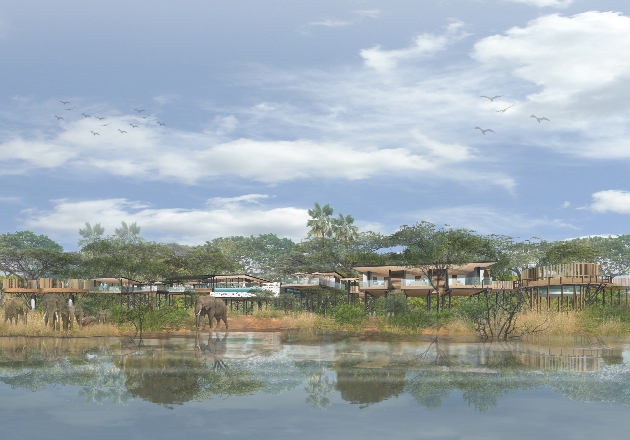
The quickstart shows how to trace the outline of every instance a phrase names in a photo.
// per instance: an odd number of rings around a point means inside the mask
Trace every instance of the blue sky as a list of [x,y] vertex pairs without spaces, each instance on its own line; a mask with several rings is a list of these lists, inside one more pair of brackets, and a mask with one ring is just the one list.
[[[627,1],[552,0],[330,1],[52,1],[4,2],[0,8],[0,204],[0,231],[28,229],[51,236],[69,249],[77,248],[78,230],[86,221],[103,224],[109,234],[122,220],[138,222],[147,238],[197,245],[218,236],[275,233],[298,240],[306,235],[307,210],[316,202],[332,204],[336,213],[352,214],[362,230],[394,231],[401,225],[423,220],[490,233],[557,239],[598,234],[626,234],[630,203],[628,125],[630,102],[630,6]],[[475,126],[494,130],[483,135]],[[531,114],[551,120],[538,123]],[[502,96],[492,101],[479,96]]]

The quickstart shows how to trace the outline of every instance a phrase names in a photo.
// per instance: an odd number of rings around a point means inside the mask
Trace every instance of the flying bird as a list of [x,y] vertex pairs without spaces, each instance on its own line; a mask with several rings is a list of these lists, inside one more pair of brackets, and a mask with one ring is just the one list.
[[71,102],[63,101],[58,101],[65,105]]
[[479,129],[482,133],[482,134],[486,135],[484,134],[489,131],[489,132],[496,133],[493,130],[489,129],[485,129],[485,130],[479,127],[475,127],[475,129]]
[[146,111],[143,109],[141,110],[137,109],[133,109],[139,113],[144,112],[142,111]]
[[504,95],[499,95],[492,97],[490,97],[483,95],[479,97],[481,97],[486,98],[493,102],[494,100],[495,99],[496,99],[503,96]]
[[95,132],[91,131],[91,132],[94,136],[99,135],[101,134]]
[[498,112],[505,113],[507,110],[515,105],[515,103],[512,104],[512,105],[504,109],[496,111]]
[[104,127],[110,125],[112,122],[109,123],[101,125],[104,126]]
[[58,120],[63,119],[65,118],[61,117],[60,117],[56,115],[55,116]]
[[128,133],[126,131],[119,129],[118,130],[122,133],[120,134],[124,133]]
[[90,115],[83,113],[81,114],[86,118],[92,117]]
[[71,110],[75,108],[76,108],[76,106],[71,108],[66,108],[66,110]]
[[128,124],[130,125],[134,128],[138,128],[138,126],[133,124]]
[[148,115],[140,118],[145,119],[149,116],[151,115]]
[[543,117],[539,118],[534,115],[531,115],[530,118],[535,118],[539,124],[542,120],[551,121],[545,117]]
[[162,123],[158,121],[157,123],[161,126],[165,126],[167,124],[163,123]]
[[106,119],[103,117],[95,117],[100,120]]

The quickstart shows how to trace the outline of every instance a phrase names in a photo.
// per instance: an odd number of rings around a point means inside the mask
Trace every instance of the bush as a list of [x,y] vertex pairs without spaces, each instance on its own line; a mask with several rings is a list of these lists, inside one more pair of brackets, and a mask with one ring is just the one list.
[[291,311],[297,310],[299,306],[299,300],[294,294],[290,293],[285,293],[273,298],[272,303],[272,308],[276,310],[281,310],[287,313]]
[[365,312],[363,306],[358,305],[354,304],[344,304],[336,307],[333,314],[335,321],[340,324],[344,324],[357,325],[363,322],[365,318]]

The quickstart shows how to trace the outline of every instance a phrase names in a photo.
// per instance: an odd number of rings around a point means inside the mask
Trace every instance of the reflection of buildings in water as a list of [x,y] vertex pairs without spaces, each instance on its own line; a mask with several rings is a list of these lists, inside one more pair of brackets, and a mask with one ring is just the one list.
[[524,365],[538,369],[547,370],[554,370],[574,372],[595,372],[601,370],[601,358],[612,357],[616,356],[613,349],[597,348],[546,348],[545,351],[538,351],[532,350],[516,352],[518,358],[522,361]]
[[229,332],[227,339],[227,351],[225,355],[225,359],[245,359],[255,356],[264,352],[280,350],[282,346],[281,341],[281,333],[277,332]]

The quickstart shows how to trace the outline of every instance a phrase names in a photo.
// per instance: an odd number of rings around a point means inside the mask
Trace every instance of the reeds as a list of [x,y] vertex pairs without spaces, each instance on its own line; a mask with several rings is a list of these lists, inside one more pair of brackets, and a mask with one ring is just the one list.
[[44,325],[42,312],[37,311],[29,313],[26,327],[21,321],[18,325],[12,325],[7,322],[0,321],[0,336],[44,336],[69,337],[115,336],[121,334],[121,329],[109,324],[105,325],[95,325],[79,328],[78,324],[74,323],[73,329],[65,330],[55,330]]

